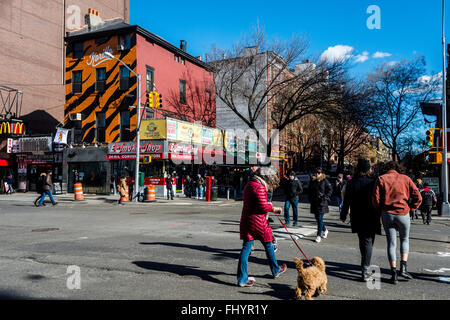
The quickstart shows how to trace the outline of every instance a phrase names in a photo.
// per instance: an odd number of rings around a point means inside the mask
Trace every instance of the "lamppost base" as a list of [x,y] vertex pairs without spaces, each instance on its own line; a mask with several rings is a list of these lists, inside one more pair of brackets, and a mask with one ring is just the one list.
[[441,212],[440,216],[450,216],[450,203],[444,203],[444,201],[441,205]]

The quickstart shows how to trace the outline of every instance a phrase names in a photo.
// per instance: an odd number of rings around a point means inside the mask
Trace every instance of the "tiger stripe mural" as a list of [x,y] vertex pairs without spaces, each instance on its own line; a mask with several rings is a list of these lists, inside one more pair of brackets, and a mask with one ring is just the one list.
[[[136,77],[130,72],[127,87],[121,88],[120,72],[122,64],[118,61],[107,56],[103,53],[109,52],[122,61],[135,72],[137,67],[136,32],[131,32],[127,34],[117,34],[95,39],[82,40],[82,38],[71,40],[67,37],[66,70],[66,101],[64,111],[64,119],[65,127],[72,127],[71,114],[81,114],[81,141],[90,144],[97,142],[96,132],[97,126],[96,119],[97,113],[104,113],[104,128],[105,132],[104,143],[116,142],[120,141],[120,115],[122,111],[129,111],[129,133],[128,140],[134,140],[136,130],[136,109],[128,107],[136,105],[137,81]],[[99,68],[104,73],[103,90],[97,88],[97,74]],[[129,48],[119,50],[119,38],[129,36]],[[75,57],[75,46],[79,50],[82,42],[82,56],[78,58]],[[73,78],[75,74],[81,73],[81,82]],[[74,90],[74,85],[81,86],[78,90]]]

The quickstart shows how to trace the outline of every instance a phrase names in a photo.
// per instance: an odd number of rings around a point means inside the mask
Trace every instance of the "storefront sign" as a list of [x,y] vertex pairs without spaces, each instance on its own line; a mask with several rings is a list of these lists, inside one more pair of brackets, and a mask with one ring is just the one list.
[[9,138],[7,140],[7,153],[17,153],[19,149],[19,141],[15,139]]
[[[144,184],[147,185],[166,185],[164,177],[145,177],[144,180]],[[172,177],[172,185],[176,186],[176,178],[174,177]]]
[[143,120],[141,124],[140,131],[140,139],[145,140],[151,140],[153,139],[162,140],[167,138],[166,129],[166,120],[164,119],[159,119],[157,120]]
[[[120,143],[109,143],[108,148],[108,155],[129,154],[136,154],[136,142],[122,142]],[[157,153],[161,153],[165,152],[166,141],[144,141],[140,143],[140,153],[143,154]]]
[[202,128],[202,144],[205,145],[213,145],[213,131],[211,128],[203,127]]
[[[136,158],[136,154],[108,154],[107,156],[107,160],[135,160]],[[143,157],[148,155],[151,156],[152,160],[159,159],[165,159],[167,158],[165,153],[153,153],[151,154],[140,154],[140,158],[144,159],[143,158]]]
[[19,138],[19,148],[18,152],[20,153],[33,152],[31,153],[42,152],[52,152],[52,138],[50,137],[28,137],[26,138]]
[[189,154],[193,154],[196,155],[198,151],[198,147],[194,146],[195,145],[190,144],[175,142],[169,142],[169,148],[168,146],[169,153]]
[[172,140],[177,140],[177,126],[178,122],[174,120],[167,119],[166,122],[166,127],[167,139]]
[[3,121],[5,122],[0,122],[0,135],[5,134],[23,134],[24,132],[24,124],[20,122],[13,122]]
[[223,134],[221,130],[217,129],[213,129],[213,145],[216,147],[223,147]]
[[195,124],[180,122],[178,122],[177,127],[177,140],[185,142],[201,144],[201,142],[202,126]]

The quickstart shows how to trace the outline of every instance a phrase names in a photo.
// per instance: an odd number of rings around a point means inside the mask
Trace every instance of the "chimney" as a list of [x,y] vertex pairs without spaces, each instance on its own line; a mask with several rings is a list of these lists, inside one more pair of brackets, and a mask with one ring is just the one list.
[[88,9],[88,14],[85,15],[85,23],[88,25],[88,29],[92,31],[93,27],[97,26],[103,23],[103,21],[100,16],[100,13],[97,11],[91,8]]
[[186,52],[187,48],[187,42],[184,40],[180,40],[180,49],[185,52]]
[[258,54],[258,48],[257,46],[253,46],[251,47],[246,47],[244,50],[244,55],[245,57],[254,56]]

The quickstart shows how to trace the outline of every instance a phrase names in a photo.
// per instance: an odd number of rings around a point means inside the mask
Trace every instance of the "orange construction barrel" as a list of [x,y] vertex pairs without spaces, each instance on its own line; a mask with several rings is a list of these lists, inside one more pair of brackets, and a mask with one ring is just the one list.
[[156,201],[155,185],[147,185],[146,189],[146,196],[145,201]]
[[125,195],[123,199],[123,201],[130,201],[129,194],[129,189],[128,184],[125,189]]
[[75,200],[85,200],[84,197],[82,186],[81,182],[78,182],[74,184]]

